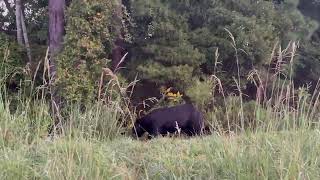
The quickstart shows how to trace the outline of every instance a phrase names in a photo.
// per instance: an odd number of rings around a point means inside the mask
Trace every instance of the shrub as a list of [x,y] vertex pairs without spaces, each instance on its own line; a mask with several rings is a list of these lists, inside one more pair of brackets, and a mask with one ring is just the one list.
[[83,104],[93,102],[98,96],[99,88],[108,83],[111,78],[109,77],[104,77],[101,81],[101,76],[106,73],[102,69],[110,67],[110,61],[108,58],[111,53],[116,35],[112,30],[114,25],[113,18],[116,5],[116,1],[111,1],[95,0],[93,1],[77,0],[72,2],[67,13],[67,20],[65,42],[64,49],[58,58],[58,78],[56,83],[59,87],[59,91],[66,100],[73,103],[77,101],[82,101]]

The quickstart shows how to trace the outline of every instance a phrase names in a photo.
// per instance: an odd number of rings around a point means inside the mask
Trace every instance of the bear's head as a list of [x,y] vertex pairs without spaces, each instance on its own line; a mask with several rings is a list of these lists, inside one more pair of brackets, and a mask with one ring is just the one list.
[[146,132],[144,128],[142,127],[141,123],[142,119],[138,119],[134,124],[133,128],[132,129],[132,136],[136,138],[136,137],[140,137]]

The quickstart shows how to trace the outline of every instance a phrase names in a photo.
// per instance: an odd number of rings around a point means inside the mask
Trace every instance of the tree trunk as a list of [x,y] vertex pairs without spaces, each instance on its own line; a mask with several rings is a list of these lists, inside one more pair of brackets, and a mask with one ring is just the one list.
[[49,61],[50,69],[49,67],[50,78],[50,82],[51,104],[51,108],[52,114],[54,121],[54,129],[53,134],[55,131],[57,127],[58,129],[60,125],[61,126],[62,121],[60,113],[60,106],[61,101],[59,96],[57,93],[57,87],[55,87],[53,83],[55,82],[56,78],[56,72],[57,68],[56,57],[62,48],[63,39],[64,31],[64,16],[65,0],[49,0],[49,52],[50,56]]
[[54,56],[58,53],[59,53],[62,47],[64,31],[64,16],[65,0],[49,0],[49,48],[51,57],[52,55]]
[[17,41],[19,45],[23,46],[23,42],[22,31],[21,27],[22,29],[21,22],[21,0],[16,0],[15,9],[16,20],[17,36]]
[[114,29],[117,37],[116,38],[114,43],[114,47],[112,50],[112,67],[113,71],[116,71],[119,67],[122,62],[121,61],[121,60],[125,53],[123,36],[122,29],[122,21],[123,17],[122,4],[122,0],[118,0],[117,3],[118,3],[116,7],[115,13],[114,20],[116,24]]
[[22,10],[20,13],[21,19],[22,30],[24,39],[25,45],[27,52],[27,54],[29,61],[30,64],[32,61],[31,51],[28,37],[26,26],[23,13],[22,14]]

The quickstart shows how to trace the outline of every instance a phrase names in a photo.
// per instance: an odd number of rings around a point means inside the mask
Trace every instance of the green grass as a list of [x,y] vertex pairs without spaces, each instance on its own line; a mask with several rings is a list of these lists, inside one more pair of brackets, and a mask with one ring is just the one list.
[[[212,120],[216,119],[216,127],[223,127],[223,116],[229,116],[232,127],[240,123],[239,112],[250,112],[249,114],[243,113],[243,118],[252,121],[255,125],[254,129],[249,128],[242,131],[230,131],[229,135],[222,129],[218,128],[213,135],[187,139],[175,137],[171,138],[159,138],[148,141],[139,141],[122,134],[128,131],[119,120],[129,118],[120,103],[116,101],[104,104],[98,103],[89,107],[84,111],[80,111],[81,107],[75,106],[68,109],[69,115],[61,135],[53,140],[47,140],[47,128],[52,122],[49,111],[48,102],[44,99],[33,99],[17,97],[18,101],[12,101],[6,96],[0,97],[0,179],[76,179],[215,179],[320,179],[320,158],[319,98],[317,92],[312,99],[316,99],[314,103],[304,103],[308,100],[301,100],[297,109],[292,109],[284,103],[276,106],[271,105],[261,108],[254,103],[248,105],[244,104],[245,111],[232,102],[238,99],[226,101],[227,111],[218,110],[212,113]],[[12,111],[11,105],[15,105]]]
[[148,141],[138,141],[125,137],[108,141],[98,141],[79,138],[63,137],[52,142],[39,139],[31,144],[24,143],[14,147],[9,147],[1,143],[0,148],[0,179],[320,179],[320,173],[320,131],[305,131],[246,134],[230,137],[219,136],[215,135],[198,138],[185,139],[175,138],[161,138]]
[[[312,94],[308,93],[308,89],[296,89],[291,79],[283,80],[279,78],[273,79],[271,85],[263,83],[258,72],[254,71],[249,76],[252,80],[256,78],[272,90],[271,96],[260,102],[262,96],[253,101],[244,102],[242,96],[225,96],[221,82],[217,76],[215,80],[223,98],[209,111],[205,113],[207,122],[215,134],[208,136],[187,139],[175,137],[171,138],[159,138],[148,141],[139,141],[128,137],[127,133],[136,117],[135,113],[130,110],[127,97],[119,97],[89,105],[84,110],[79,106],[69,106],[65,110],[67,114],[60,137],[51,140],[47,139],[48,127],[53,121],[50,115],[49,102],[45,97],[48,92],[43,88],[34,88],[32,83],[31,90],[22,89],[16,94],[11,94],[5,91],[5,78],[0,79],[0,179],[59,179],[196,179],[320,179],[320,118],[320,80]],[[115,78],[117,89],[123,89],[119,81]],[[236,82],[239,92],[241,92],[240,82]]]

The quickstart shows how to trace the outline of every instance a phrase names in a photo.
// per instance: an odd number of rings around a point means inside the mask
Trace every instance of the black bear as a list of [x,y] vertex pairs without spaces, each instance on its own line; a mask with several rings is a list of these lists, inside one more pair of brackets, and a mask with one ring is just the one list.
[[136,121],[132,130],[133,135],[140,137],[146,132],[148,131],[149,137],[161,135],[165,135],[169,133],[174,133],[179,129],[186,134],[190,136],[195,135],[200,135],[204,127],[204,123],[202,115],[192,104],[185,104],[171,107],[161,108],[153,111],[147,115],[137,120]]

